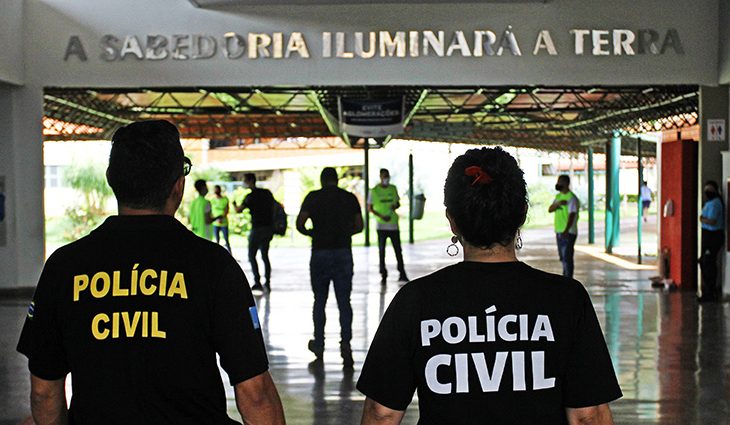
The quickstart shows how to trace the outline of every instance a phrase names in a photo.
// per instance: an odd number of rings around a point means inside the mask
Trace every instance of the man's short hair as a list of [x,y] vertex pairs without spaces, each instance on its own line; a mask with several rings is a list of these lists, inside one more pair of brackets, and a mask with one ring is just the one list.
[[569,186],[570,184],[570,176],[566,174],[562,174],[560,175],[559,175],[558,179],[561,180],[565,181]]
[[254,173],[245,173],[244,176],[244,181],[250,181],[254,183],[257,181],[256,176]]
[[385,168],[381,168],[379,172],[381,174],[385,174],[389,175],[389,170]]
[[164,120],[137,121],[117,129],[112,138],[112,145],[107,172],[107,179],[120,205],[138,209],[160,209],[164,207],[175,183],[183,175],[184,157],[178,129],[170,122]]
[[331,167],[327,167],[322,170],[320,177],[321,185],[332,184],[337,184],[338,178],[337,171]]
[[207,189],[207,184],[206,180],[202,179],[199,179],[194,182],[194,186],[195,188],[198,192],[202,192],[206,187]]

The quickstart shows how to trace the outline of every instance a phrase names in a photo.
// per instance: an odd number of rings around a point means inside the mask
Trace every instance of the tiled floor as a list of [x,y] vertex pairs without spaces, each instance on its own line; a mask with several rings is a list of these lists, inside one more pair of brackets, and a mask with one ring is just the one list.
[[[576,277],[588,287],[606,336],[625,397],[612,405],[616,424],[730,424],[730,307],[726,304],[697,304],[692,293],[652,290],[647,279],[654,272],[625,270],[577,252],[576,257]],[[369,342],[376,330],[379,318],[398,288],[397,282],[389,282],[385,291],[381,290],[377,268],[377,248],[355,248],[356,269],[352,302],[355,313],[353,346],[356,363],[354,374],[343,371],[339,359],[337,311],[333,295],[328,304],[327,344],[324,367],[311,367],[312,356],[305,347],[311,333],[311,292],[308,286],[308,249],[279,249],[272,252],[274,292],[258,299],[259,307],[274,376],[285,406],[288,423],[296,425],[358,424],[363,396],[354,388]],[[24,358],[14,352],[14,348],[26,308],[27,299],[0,299],[0,425],[18,423],[28,412],[28,383]],[[404,247],[409,274],[414,277],[428,273],[454,261],[445,254],[446,241]],[[553,236],[545,232],[526,232],[523,236],[525,247],[520,255],[522,260],[536,267],[557,272],[561,266],[556,257]],[[414,425],[417,421],[417,400],[403,422]],[[229,388],[231,416],[237,417]]]

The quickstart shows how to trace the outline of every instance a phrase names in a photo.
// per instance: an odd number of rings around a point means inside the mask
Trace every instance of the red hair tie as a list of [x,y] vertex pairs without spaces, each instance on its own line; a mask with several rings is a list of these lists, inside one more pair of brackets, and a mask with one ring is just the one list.
[[470,166],[465,169],[465,175],[475,178],[470,185],[474,186],[478,184],[482,185],[486,185],[492,182],[493,178],[485,171],[479,166]]

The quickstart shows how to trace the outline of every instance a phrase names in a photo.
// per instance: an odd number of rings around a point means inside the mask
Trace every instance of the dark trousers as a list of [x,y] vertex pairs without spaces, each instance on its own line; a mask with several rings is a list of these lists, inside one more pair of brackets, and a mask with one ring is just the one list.
[[314,295],[313,315],[314,329],[314,344],[320,347],[324,346],[324,333],[326,321],[325,308],[329,293],[329,286],[332,281],[339,311],[341,334],[341,344],[349,344],[352,337],[352,324],[353,314],[350,301],[353,273],[353,260],[350,248],[332,249],[313,250],[310,263],[310,272],[311,284]]
[[401,274],[405,274],[404,261],[403,262],[401,243],[399,230],[377,230],[379,254],[379,268],[380,272],[383,277],[387,277],[387,269],[385,263],[385,250],[387,239],[390,239],[394,249],[397,261],[397,269]]
[[559,257],[563,267],[563,276],[572,278],[574,270],[574,246],[577,238],[576,234],[570,234],[565,235],[561,233],[556,233],[556,238]]
[[701,234],[701,250],[700,265],[702,272],[701,290],[703,299],[719,299],[720,295],[720,286],[718,283],[718,271],[717,258],[723,244],[724,238],[724,230],[713,231],[702,229]]
[[229,253],[232,252],[229,240],[229,230],[228,226],[219,226],[215,225],[213,226],[216,243],[220,243],[220,237],[222,232],[225,245]]
[[261,277],[256,257],[256,254],[260,249],[265,269],[265,279],[267,283],[270,281],[271,273],[271,266],[268,253],[269,251],[270,243],[273,237],[273,229],[269,226],[262,226],[258,227],[253,227],[249,233],[248,242],[248,256],[254,277],[254,284],[260,284]]

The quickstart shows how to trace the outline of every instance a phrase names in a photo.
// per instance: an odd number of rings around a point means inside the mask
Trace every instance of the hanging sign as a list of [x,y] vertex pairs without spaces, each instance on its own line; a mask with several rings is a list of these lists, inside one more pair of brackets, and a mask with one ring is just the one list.
[[403,98],[372,100],[349,99],[338,97],[340,130],[349,135],[364,137],[383,137],[402,133],[404,129],[404,105]]
[[723,119],[707,119],[707,141],[713,141],[720,142],[725,141],[726,133],[726,121]]

